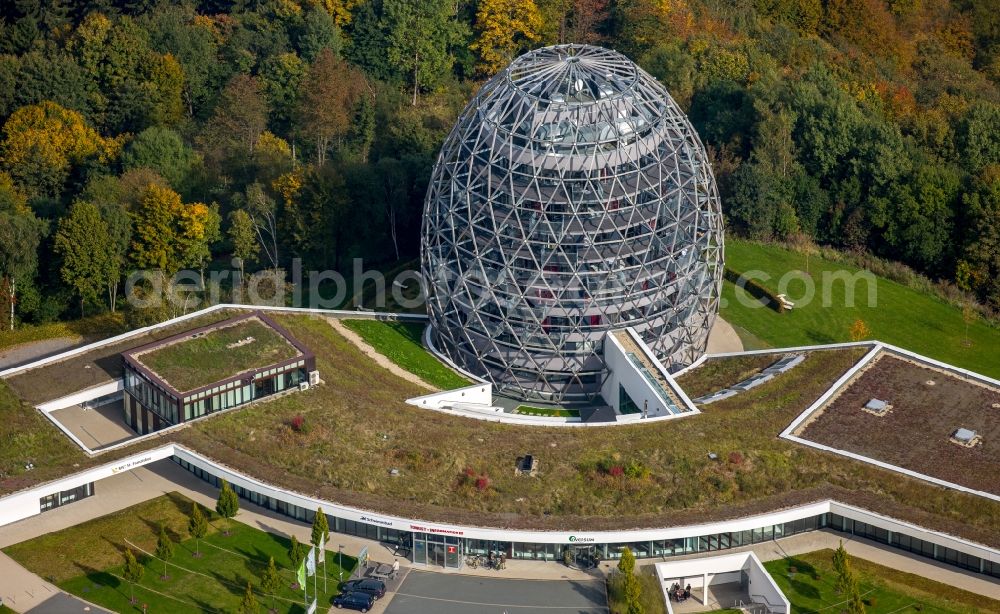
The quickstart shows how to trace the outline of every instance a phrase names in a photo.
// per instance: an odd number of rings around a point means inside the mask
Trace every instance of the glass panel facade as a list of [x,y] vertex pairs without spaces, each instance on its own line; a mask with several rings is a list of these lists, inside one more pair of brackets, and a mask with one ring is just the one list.
[[77,500],[93,496],[94,492],[94,483],[91,482],[69,490],[62,491],[40,498],[40,512],[44,512],[70,503]]
[[[827,528],[860,536],[967,570],[1000,578],[1000,563],[994,563],[900,533],[896,533],[834,514],[822,514],[786,523],[742,531],[726,532],[675,539],[588,545],[594,549],[594,556],[604,560],[620,558],[622,549],[627,545],[637,558],[669,557],[699,552],[713,552],[746,546],[823,528]],[[328,515],[331,531],[399,545],[402,552],[409,552],[413,563],[460,568],[466,555],[488,555],[491,551],[515,559],[561,561],[564,548],[579,546],[567,544],[543,544],[473,539],[418,532],[403,531]],[[239,496],[261,506],[307,523],[312,523],[316,512],[233,485]],[[174,456],[175,462],[214,486],[219,487],[219,478]],[[42,511],[73,499],[65,492],[40,499]],[[76,498],[93,495],[93,484],[80,487],[87,490],[85,495],[77,494]]]
[[182,403],[168,392],[164,391],[125,363],[124,388],[139,404],[160,416],[167,426],[201,417],[208,414],[240,406],[262,397],[268,396],[285,390],[297,388],[300,383],[309,379],[302,360],[285,367],[270,369],[256,376],[253,381],[234,381],[185,397]]

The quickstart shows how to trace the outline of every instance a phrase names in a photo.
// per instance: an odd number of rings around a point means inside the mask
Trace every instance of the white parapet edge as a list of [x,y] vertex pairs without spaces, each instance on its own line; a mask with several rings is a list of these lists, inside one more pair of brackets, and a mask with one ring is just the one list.
[[968,487],[850,451],[818,443],[798,436],[793,433],[816,411],[822,407],[854,377],[874,360],[885,353],[900,353],[918,362],[922,362],[994,386],[1000,386],[1000,381],[989,377],[914,353],[892,345],[877,342],[871,350],[829,388],[813,403],[802,412],[779,434],[780,438],[813,448],[836,454],[940,486],[1000,502],[1000,495]]
[[829,513],[837,514],[887,530],[902,533],[991,562],[1000,562],[1000,549],[991,547],[836,501],[828,499],[740,518],[681,526],[604,531],[589,531],[570,528],[559,530],[531,530],[451,524],[385,514],[321,499],[279,487],[253,477],[176,443],[169,443],[104,464],[83,470],[74,475],[52,480],[0,498],[0,527],[41,513],[38,500],[53,493],[71,489],[174,456],[231,483],[275,499],[314,511],[320,507],[329,514],[349,520],[406,531],[416,531],[468,538],[555,544],[617,543],[686,538],[725,532],[746,531]]

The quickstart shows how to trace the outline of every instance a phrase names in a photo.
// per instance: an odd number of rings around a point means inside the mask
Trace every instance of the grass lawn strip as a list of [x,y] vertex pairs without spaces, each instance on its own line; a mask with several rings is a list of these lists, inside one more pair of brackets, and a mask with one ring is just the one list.
[[[992,350],[1000,346],[1000,328],[978,318],[966,325],[961,310],[934,296],[914,290],[884,278],[877,278],[874,306],[869,306],[867,282],[856,283],[853,307],[847,304],[844,280],[830,284],[829,305],[823,305],[823,277],[842,272],[852,276],[860,269],[811,256],[807,267],[806,256],[780,247],[729,239],[726,243],[727,265],[740,272],[763,271],[771,277],[767,280],[758,280],[772,291],[785,293],[796,305],[790,312],[779,313],[758,304],[756,308],[743,305],[737,298],[735,286],[728,282],[724,283],[722,317],[739,329],[746,329],[775,348],[849,341],[851,325],[859,318],[871,329],[871,338],[894,344],[912,351],[996,378],[1000,378],[1000,352]],[[809,305],[801,301],[808,284],[802,277],[792,277],[785,287],[778,289],[779,280],[789,271],[804,271],[808,268],[816,293]]]
[[[289,541],[280,536],[263,532],[237,522],[214,518],[208,536],[200,543],[201,558],[194,558],[196,544],[187,536],[186,521],[191,502],[177,493],[171,493],[131,508],[7,548],[6,553],[30,570],[57,583],[61,588],[95,603],[120,611],[139,610],[128,602],[129,586],[121,580],[121,551],[129,546],[147,569],[135,591],[140,600],[161,611],[189,611],[176,604],[186,604],[193,611],[235,611],[249,579],[256,587],[269,556],[273,556],[287,584],[274,597],[285,605],[281,611],[298,611],[302,609],[301,593],[290,588],[294,578],[287,555]],[[170,578],[162,581],[163,562],[152,555],[160,521],[180,542],[174,556],[168,563]],[[328,592],[320,596],[320,604],[326,605],[338,589],[336,553],[326,551]],[[353,557],[344,556],[346,579],[357,563]],[[268,606],[272,596],[262,594],[257,586],[258,599]],[[231,535],[224,537],[222,529],[227,529]]]
[[454,372],[423,347],[422,338],[426,324],[422,322],[386,322],[374,320],[342,320],[342,324],[362,337],[369,345],[403,369],[412,373],[429,384],[442,390],[448,390],[473,385],[471,381]]
[[298,350],[276,331],[257,318],[253,318],[222,328],[209,331],[199,337],[180,340],[169,345],[136,355],[135,358],[180,392],[185,392],[253,369],[265,367],[294,357],[299,354]]
[[675,378],[676,383],[685,391],[689,398],[696,398],[722,390],[740,382],[763,370],[782,357],[781,353],[726,357],[708,359],[697,367]]
[[527,415],[553,417],[578,418],[580,414],[579,410],[558,408],[547,408],[522,405],[517,407],[514,413],[518,414]]
[[[945,614],[963,614],[971,612],[1000,613],[1000,602],[917,575],[904,572],[851,556],[852,567],[858,577],[861,592],[869,614],[885,614],[902,611],[914,611],[918,605],[924,613]],[[846,597],[835,590],[836,575],[832,565],[833,550],[826,549],[784,559],[766,562],[764,565],[791,603],[794,612],[805,614],[824,612],[837,612],[846,605]],[[795,574],[789,571],[794,566]]]

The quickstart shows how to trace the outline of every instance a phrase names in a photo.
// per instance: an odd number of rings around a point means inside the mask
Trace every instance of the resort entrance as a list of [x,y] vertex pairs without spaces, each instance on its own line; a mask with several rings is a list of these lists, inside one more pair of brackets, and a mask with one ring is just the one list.
[[599,560],[597,557],[597,545],[572,545],[570,546],[565,546],[563,552],[563,560],[570,567],[583,570],[587,570],[596,567]]
[[462,566],[462,549],[461,540],[457,537],[415,532],[413,536],[413,563],[418,564],[457,569]]

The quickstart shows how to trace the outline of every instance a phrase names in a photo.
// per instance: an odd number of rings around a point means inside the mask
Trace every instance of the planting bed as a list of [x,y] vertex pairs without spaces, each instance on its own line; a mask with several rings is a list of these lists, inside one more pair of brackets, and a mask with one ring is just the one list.
[[[991,405],[1000,402],[1000,390],[988,388],[961,377],[922,365],[886,352],[850,384],[797,434],[805,439],[852,452],[978,490],[1000,494],[1000,409]],[[976,431],[982,438],[981,444],[965,449],[948,439],[959,427]],[[893,407],[885,416],[877,416],[860,409],[872,398],[884,400]]]

